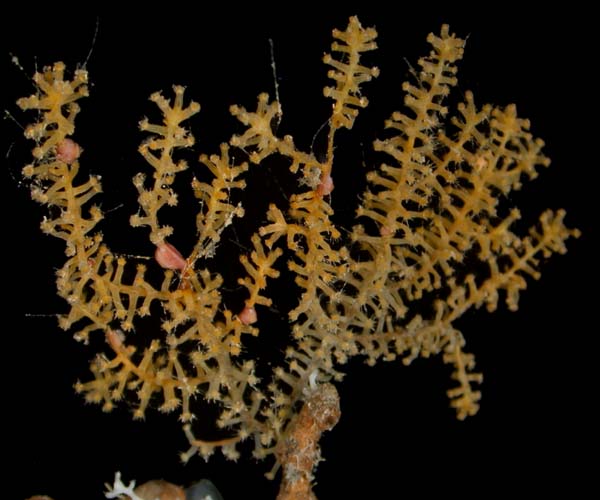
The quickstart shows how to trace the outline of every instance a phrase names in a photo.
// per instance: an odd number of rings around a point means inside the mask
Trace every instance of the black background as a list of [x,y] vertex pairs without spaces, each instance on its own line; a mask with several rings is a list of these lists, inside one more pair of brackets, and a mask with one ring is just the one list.
[[[62,265],[62,245],[37,230],[44,210],[29,200],[28,187],[20,181],[20,170],[29,159],[29,145],[18,127],[32,119],[17,109],[14,100],[35,91],[27,75],[37,68],[61,59],[71,68],[86,61],[92,84],[78,121],[78,140],[83,147],[82,167],[103,176],[102,206],[107,215],[101,228],[110,247],[124,253],[150,254],[145,231],[128,229],[127,218],[135,209],[135,191],[129,179],[145,167],[135,148],[143,137],[136,125],[141,116],[157,117],[147,95],[176,83],[188,86],[187,95],[200,102],[203,110],[192,120],[197,152],[216,152],[218,144],[240,129],[227,110],[233,102],[252,108],[260,91],[274,92],[268,38],[273,40],[284,117],[280,131],[293,134],[298,145],[309,150],[313,137],[327,117],[330,104],[322,96],[326,70],[320,59],[329,48],[331,28],[345,28],[349,14],[358,14],[364,26],[377,26],[379,50],[367,59],[381,68],[381,78],[363,88],[372,105],[359,116],[354,131],[343,133],[339,149],[345,144],[349,150],[335,166],[336,190],[332,199],[340,221],[353,213],[370,153],[365,153],[390,113],[402,106],[401,82],[408,78],[408,65],[429,50],[424,37],[443,23],[468,40],[455,100],[466,90],[473,90],[478,103],[517,104],[520,115],[531,119],[533,134],[543,138],[553,166],[507,201],[523,210],[525,226],[547,207],[567,209],[567,223],[584,231],[580,240],[568,242],[569,254],[554,257],[542,267],[542,280],[530,283],[517,313],[472,311],[458,322],[485,378],[481,412],[463,422],[456,421],[444,392],[453,385],[441,359],[417,360],[408,368],[397,362],[370,368],[358,360],[351,363],[340,389],[343,415],[339,425],[321,441],[325,460],[318,469],[316,492],[319,498],[409,498],[434,496],[485,498],[493,494],[538,494],[563,490],[571,495],[587,487],[592,462],[583,456],[595,450],[596,433],[588,426],[598,389],[589,389],[595,377],[597,263],[593,261],[597,191],[592,177],[597,167],[597,85],[592,75],[591,36],[585,20],[591,15],[571,4],[564,10],[542,10],[527,14],[516,6],[438,9],[428,4],[398,7],[397,13],[373,3],[358,9],[279,4],[275,7],[194,6],[194,11],[177,3],[156,8],[140,6],[130,15],[115,9],[85,13],[63,6],[42,11],[4,12],[0,24],[1,105],[8,113],[0,133],[3,265],[2,393],[4,477],[9,489],[2,497],[20,499],[42,492],[57,500],[102,498],[103,486],[119,469],[126,480],[163,478],[185,486],[205,476],[217,485],[226,500],[275,497],[278,484],[262,477],[270,466],[243,455],[236,464],[215,456],[207,463],[198,458],[182,466],[177,457],[186,445],[175,416],[149,411],[146,421],[132,422],[127,404],[108,415],[84,403],[71,387],[78,378],[87,379],[87,364],[95,351],[79,344],[57,327],[54,315],[67,309],[54,292],[54,270]],[[279,185],[263,173],[248,188],[250,200],[268,200]],[[193,217],[183,211],[174,218],[177,234],[193,234]],[[225,247],[217,264],[235,268],[239,251],[236,244]],[[251,208],[246,222],[225,238],[244,244],[245,225],[260,224]],[[10,62],[17,55],[26,75]],[[177,235],[181,249],[191,241]]]

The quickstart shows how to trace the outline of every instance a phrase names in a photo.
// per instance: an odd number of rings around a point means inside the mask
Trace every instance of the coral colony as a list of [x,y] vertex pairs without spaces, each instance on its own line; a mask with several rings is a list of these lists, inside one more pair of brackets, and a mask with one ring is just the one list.
[[[321,156],[299,149],[291,136],[277,136],[274,124],[281,119],[281,103],[261,93],[255,110],[233,105],[230,112],[243,126],[243,132],[222,143],[217,154],[201,155],[195,166],[178,159],[179,152],[195,144],[188,124],[201,106],[187,98],[183,87],[149,97],[161,112],[160,120],[143,120],[139,127],[147,136],[138,150],[148,165],[132,179],[138,194],[139,209],[129,221],[141,237],[147,234],[149,260],[111,251],[96,227],[104,215],[93,202],[101,189],[100,179],[81,170],[86,154],[77,143],[75,121],[88,90],[88,73],[81,69],[71,73],[59,62],[35,75],[36,94],[18,101],[20,108],[36,111],[38,118],[24,134],[36,143],[32,162],[22,170],[31,185],[32,198],[48,207],[41,230],[64,241],[67,262],[57,271],[57,290],[70,309],[60,319],[60,328],[74,331],[76,340],[87,343],[91,336],[105,336],[104,350],[91,361],[91,378],[76,384],[76,391],[108,412],[126,398],[135,403],[134,418],[143,418],[150,405],[176,414],[190,443],[183,459],[198,453],[207,459],[217,448],[230,459],[238,458],[237,443],[251,439],[256,457],[272,459],[271,477],[282,468],[280,499],[310,498],[314,468],[319,459],[320,433],[335,426],[340,414],[338,394],[333,384],[343,380],[342,365],[355,355],[371,364],[398,358],[407,365],[416,358],[439,354],[452,366],[455,385],[447,393],[459,420],[477,412],[481,377],[454,322],[472,307],[494,311],[500,300],[515,311],[527,277],[539,278],[538,264],[553,253],[565,253],[565,240],[579,233],[563,225],[564,211],[545,211],[525,236],[512,231],[520,211],[502,207],[507,195],[550,164],[542,152],[543,142],[530,134],[528,121],[517,116],[515,107],[478,106],[472,93],[466,91],[457,107],[447,108],[446,99],[456,85],[457,62],[462,58],[464,42],[443,25],[438,35],[429,34],[430,53],[419,60],[414,80],[403,84],[404,109],[392,113],[374,147],[380,162],[370,165],[355,224],[342,232],[332,221],[331,192],[344,167],[334,161],[339,132],[352,128],[360,110],[369,104],[363,92],[380,70],[363,64],[362,55],[375,49],[377,32],[352,17],[345,31],[334,30],[331,52],[323,57],[332,83],[323,93],[333,103],[326,129],[326,152]],[[237,200],[247,184],[245,180],[269,157],[277,157],[298,181],[286,200],[271,203],[240,257],[239,286],[246,289],[245,302],[237,309],[229,309],[221,275],[209,266],[226,230],[244,216],[244,207]],[[290,320],[285,359],[259,380],[255,358],[245,344],[247,337],[261,335],[261,320],[278,298],[269,291],[272,283],[292,276],[295,301],[291,308],[279,307]],[[173,228],[161,222],[161,214],[179,202],[173,180],[193,169],[191,189],[197,201],[196,242],[191,248],[176,248],[172,242]],[[204,438],[194,418],[203,399],[222,409],[216,423],[225,436],[215,442]],[[155,332],[138,329],[140,317],[156,314],[162,322]]]

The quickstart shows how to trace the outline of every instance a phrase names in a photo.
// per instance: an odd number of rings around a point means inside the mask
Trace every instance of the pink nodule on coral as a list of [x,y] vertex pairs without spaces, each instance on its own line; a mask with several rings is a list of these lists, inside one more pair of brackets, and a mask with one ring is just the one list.
[[164,241],[157,245],[155,253],[155,259],[162,268],[183,271],[187,265],[187,262],[178,250],[172,245]]
[[322,178],[320,183],[317,188],[317,194],[322,197],[330,194],[334,190],[334,185],[332,177],[328,174]]
[[257,313],[254,307],[245,306],[244,308],[238,315],[239,320],[245,325],[249,325],[255,323],[257,320]]
[[81,152],[81,148],[76,142],[68,138],[66,138],[58,144],[56,148],[56,155],[57,159],[65,163],[70,164],[79,158]]
[[125,338],[124,334],[120,331],[112,330],[107,330],[105,336],[107,342],[115,351],[119,351],[122,346],[123,346],[123,342]]
[[390,226],[384,225],[380,227],[379,231],[381,236],[385,237],[394,235],[394,231],[393,230]]

